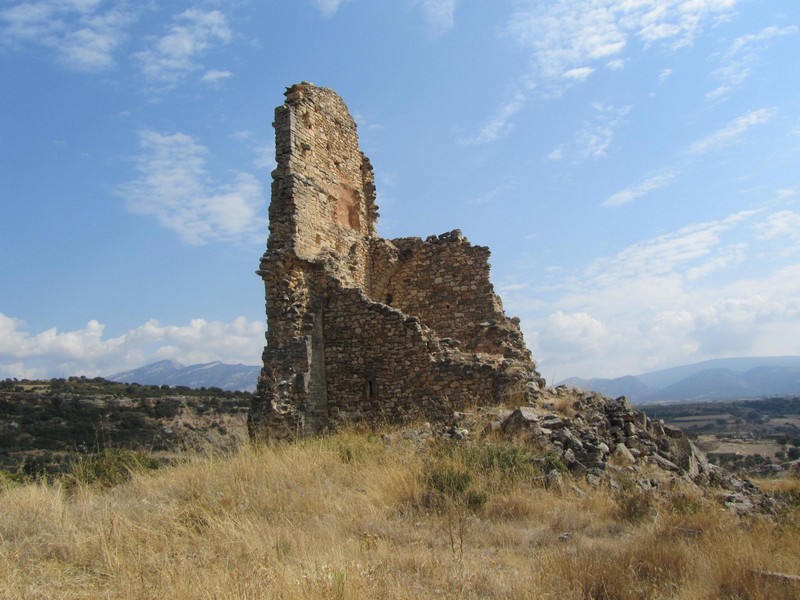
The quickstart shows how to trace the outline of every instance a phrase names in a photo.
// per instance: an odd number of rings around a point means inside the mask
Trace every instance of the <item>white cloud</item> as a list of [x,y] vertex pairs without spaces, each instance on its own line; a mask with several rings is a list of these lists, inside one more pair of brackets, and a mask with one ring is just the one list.
[[223,80],[228,78],[232,76],[232,72],[225,70],[210,70],[205,73],[201,79],[204,83],[216,84]]
[[559,310],[547,317],[545,327],[540,332],[538,337],[541,344],[547,346],[548,352],[557,353],[563,360],[587,354],[595,354],[601,351],[606,344],[610,332],[606,324],[585,312],[566,313]]
[[517,182],[514,177],[506,176],[502,180],[495,188],[470,201],[470,204],[485,204],[493,202],[508,192],[516,188]]
[[707,94],[707,98],[711,100],[719,100],[741,86],[752,74],[760,59],[761,54],[766,50],[774,39],[783,36],[796,34],[800,29],[796,26],[781,28],[769,26],[756,33],[743,36],[736,39],[722,57],[722,65],[712,72],[711,77],[718,82],[718,86]]
[[703,278],[718,270],[723,270],[727,268],[744,262],[748,248],[747,244],[735,244],[730,246],[727,250],[722,252],[717,256],[698,265],[690,268],[686,272],[686,277],[688,281],[695,281]]
[[562,76],[566,79],[580,81],[585,79],[595,71],[595,69],[590,67],[579,67],[570,69],[564,72]]
[[759,239],[777,241],[783,243],[789,242],[784,246],[783,254],[794,254],[800,251],[800,214],[791,210],[783,210],[770,215],[762,222],[756,225]]
[[514,127],[511,120],[518,112],[524,108],[528,100],[528,95],[530,91],[530,83],[524,82],[510,93],[508,99],[501,104],[494,116],[481,129],[476,136],[463,141],[468,144],[483,144],[497,140],[509,134]]
[[[633,52],[631,38],[639,38],[643,50],[655,44],[671,50],[692,44],[709,23],[729,15],[736,5],[736,0],[607,0],[559,0],[549,1],[527,0],[520,3],[521,8],[512,14],[504,32],[531,55],[532,69],[520,79],[530,82],[525,88],[530,91],[537,87],[543,95],[560,95],[566,87],[587,80],[600,65],[616,70],[624,65],[624,51]],[[528,93],[502,103],[494,116],[471,141],[478,142],[492,142],[509,133],[513,127],[512,118],[526,105]]]
[[115,337],[106,337],[105,326],[96,320],[91,320],[80,330],[61,332],[54,328],[37,333],[31,333],[23,321],[0,313],[0,377],[52,377],[84,374],[88,376],[108,375],[112,373],[133,368],[161,359],[173,359],[186,364],[205,363],[215,361],[256,365],[260,363],[260,354],[264,344],[264,323],[239,317],[230,322],[212,321],[193,319],[186,325],[162,325],[155,319]]
[[503,137],[509,133],[513,127],[511,120],[514,115],[522,109],[527,101],[527,94],[521,90],[517,90],[511,94],[511,97],[502,104],[498,109],[496,113],[481,129],[475,137],[465,140],[465,143],[472,144],[479,144],[491,142]]
[[621,53],[626,43],[626,35],[619,25],[611,2],[586,2],[570,0],[556,2],[540,3],[527,3],[529,7],[515,13],[508,24],[506,32],[522,46],[530,50],[539,76],[548,79],[555,79],[571,69],[585,67],[593,61],[602,60],[606,62]]
[[[570,276],[559,276],[560,285],[546,292],[540,284],[531,290],[512,291],[503,301],[522,317],[526,339],[533,342],[533,352],[543,372],[559,379],[574,375],[614,377],[724,356],[797,354],[800,350],[800,269],[796,253],[800,215],[789,210],[766,215],[756,211],[742,211],[714,221],[690,225],[652,239],[642,240],[594,262]],[[549,297],[544,307],[529,304],[532,299],[541,300],[545,292]],[[781,245],[788,251],[783,255],[763,252]]]
[[168,32],[157,40],[150,49],[137,53],[135,56],[141,64],[144,75],[151,81],[161,85],[170,86],[175,84],[192,72],[201,68],[197,61],[200,55],[212,48],[226,44],[231,40],[232,34],[225,15],[218,10],[204,11],[192,8],[187,10],[173,18],[173,23]]
[[615,193],[605,200],[601,205],[604,207],[612,207],[625,205],[645,195],[650,192],[668,185],[672,183],[676,176],[675,171],[670,170],[650,176],[643,181],[635,185]]
[[720,236],[754,215],[754,211],[740,211],[721,220],[694,224],[670,233],[629,246],[613,256],[598,259],[589,266],[586,275],[592,278],[592,285],[605,286],[618,283],[622,280],[641,279],[676,272],[679,268],[696,266],[695,260],[709,256],[720,243]]
[[[776,113],[775,108],[761,108],[746,113],[732,120],[713,133],[691,144],[685,151],[685,155],[696,156],[722,149],[732,144],[745,135],[751,127],[769,122]],[[606,207],[613,207],[625,205],[653,191],[671,184],[677,176],[679,171],[673,166],[648,177],[640,183],[622,190],[613,194],[600,205]]]
[[434,34],[441,34],[453,28],[455,23],[454,12],[460,0],[415,0],[415,3],[420,5],[425,16],[426,21]]
[[566,153],[570,154],[577,161],[601,158],[605,155],[607,150],[612,143],[616,129],[623,124],[633,106],[616,107],[595,103],[592,105],[593,111],[591,119],[581,129],[576,132],[574,141],[566,150],[562,144],[559,148],[561,151],[557,158],[561,158]]
[[761,108],[747,113],[738,117],[710,135],[695,142],[686,151],[691,154],[702,154],[714,150],[718,150],[723,148],[734,142],[745,134],[753,126],[769,122],[776,112],[775,108]]
[[764,44],[777,37],[796,34],[800,29],[795,25],[782,28],[773,26],[769,26],[754,34],[750,34],[737,38],[728,50],[728,55],[733,55],[745,51],[749,51],[759,44]]
[[593,63],[606,63],[619,57],[629,44],[632,35],[642,40],[646,46],[661,42],[667,43],[671,49],[690,44],[703,30],[707,21],[729,13],[735,6],[737,0],[660,0],[656,2],[632,0],[628,1],[610,0],[559,0],[552,2],[541,2],[530,0],[509,20],[506,32],[522,46],[530,50],[540,77],[555,78],[572,69],[589,67]]
[[42,0],[38,2],[23,2],[0,11],[0,32],[6,45],[36,44],[49,48],[56,53],[58,60],[73,70],[90,72],[106,70],[114,65],[114,55],[125,39],[125,28],[136,20],[134,13],[126,9],[123,3],[112,3],[109,8],[101,10],[101,1],[74,1]]
[[550,160],[557,161],[563,159],[564,155],[564,148],[563,143],[556,148],[547,155]]
[[[405,0],[409,5],[419,7],[423,14],[432,34],[439,35],[448,31],[455,26],[455,9],[461,0]],[[353,0],[309,0],[318,9],[324,18],[330,19],[335,15],[342,5]]]
[[312,4],[320,11],[325,18],[330,18],[337,12],[341,5],[349,0],[311,0]]
[[659,83],[659,84],[663,84],[673,73],[673,70],[670,68],[665,68],[660,71],[658,79]]
[[272,172],[276,164],[275,157],[275,149],[273,144],[266,144],[257,147],[255,150],[255,156],[253,163],[254,168],[261,170],[267,169]]
[[353,112],[353,119],[355,120],[360,131],[368,130],[375,131],[380,131],[384,129],[383,125],[372,118],[372,117],[359,112]]
[[206,148],[188,135],[180,133],[164,134],[147,130],[139,133],[141,153],[136,159],[139,178],[120,186],[117,191],[125,198],[127,208],[131,213],[154,216],[162,226],[179,234],[182,240],[190,244],[203,244],[210,241],[263,241],[260,215],[265,199],[260,181],[250,173],[242,172],[233,173],[233,182],[221,184],[212,182],[205,166]]

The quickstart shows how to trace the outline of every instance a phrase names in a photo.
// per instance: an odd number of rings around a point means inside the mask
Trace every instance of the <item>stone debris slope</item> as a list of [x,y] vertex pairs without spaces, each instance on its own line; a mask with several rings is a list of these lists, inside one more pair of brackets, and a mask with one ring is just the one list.
[[[585,392],[579,389],[560,386],[543,390],[537,404],[508,409],[493,407],[478,407],[474,411],[456,412],[450,421],[434,427],[427,424],[412,434],[422,440],[436,437],[470,442],[477,439],[519,443],[533,447],[562,462],[572,475],[583,478],[593,486],[607,485],[620,490],[622,481],[633,481],[640,489],[655,491],[676,484],[700,487],[709,492],[728,508],[740,514],[774,512],[775,502],[748,480],[737,477],[710,463],[704,454],[681,430],[650,419],[643,412],[633,409],[624,397],[612,399],[595,392]],[[563,486],[562,477],[556,469],[548,473],[548,484]]]

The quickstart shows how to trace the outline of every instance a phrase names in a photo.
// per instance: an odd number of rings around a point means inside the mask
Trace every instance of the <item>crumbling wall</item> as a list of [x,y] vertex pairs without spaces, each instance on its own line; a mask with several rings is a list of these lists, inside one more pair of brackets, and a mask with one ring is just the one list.
[[526,360],[530,359],[517,325],[506,318],[500,298],[496,295],[490,281],[489,248],[471,245],[458,229],[449,233],[430,237],[424,241],[419,238],[405,238],[392,241],[403,259],[384,290],[377,297],[408,314],[417,315],[441,337],[457,339],[465,350],[499,355]]
[[359,149],[355,123],[350,117],[342,100],[330,90],[302,84],[294,86],[287,91],[287,103],[276,109],[275,116],[277,169],[273,175],[272,201],[270,208],[270,250],[288,246],[301,258],[314,261],[334,252],[339,257],[335,264],[339,277],[363,286],[369,237],[376,235],[377,209],[375,203],[374,175],[369,161]]
[[345,422],[385,423],[419,417],[440,420],[466,405],[532,401],[543,383],[525,347],[517,320],[507,318],[489,280],[488,248],[472,245],[457,231],[428,238],[381,239],[376,232],[377,211],[372,167],[358,147],[355,123],[341,100],[333,91],[304,83],[287,89],[285,104],[275,110],[277,168],[273,173],[269,240],[258,271],[265,283],[268,330],[261,377],[249,421],[251,435],[258,439],[314,434]]

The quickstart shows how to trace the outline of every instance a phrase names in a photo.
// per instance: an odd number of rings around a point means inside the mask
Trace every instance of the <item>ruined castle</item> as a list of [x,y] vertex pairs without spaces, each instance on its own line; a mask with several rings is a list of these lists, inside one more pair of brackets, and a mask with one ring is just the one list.
[[275,110],[277,168],[273,172],[267,248],[257,272],[265,283],[268,330],[261,375],[248,424],[253,439],[280,439],[315,434],[345,423],[383,424],[413,419],[442,420],[467,406],[531,402],[545,385],[522,338],[518,319],[507,318],[489,280],[488,248],[471,245],[459,230],[426,238],[381,239],[375,230],[378,216],[373,170],[369,160],[359,149],[356,125],[341,98],[331,90],[303,82],[286,90],[286,102]]

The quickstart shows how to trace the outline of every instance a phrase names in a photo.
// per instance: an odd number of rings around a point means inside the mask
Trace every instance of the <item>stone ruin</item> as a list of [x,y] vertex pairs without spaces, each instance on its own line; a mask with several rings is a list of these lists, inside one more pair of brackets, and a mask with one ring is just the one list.
[[459,230],[426,238],[382,239],[375,228],[378,217],[373,169],[368,158],[360,151],[355,123],[341,98],[331,90],[303,82],[286,89],[286,102],[275,110],[277,168],[273,172],[267,248],[257,272],[265,283],[268,328],[261,375],[248,422],[252,439],[285,439],[319,433],[345,423],[374,425],[402,422],[417,418],[438,422],[471,405],[530,404],[545,385],[524,343],[517,319],[507,318],[489,280],[489,248],[471,245]]
[[375,230],[378,214],[372,165],[359,148],[355,123],[341,98],[331,90],[302,82],[287,89],[286,102],[275,110],[277,168],[273,172],[269,239],[257,272],[265,282],[268,329],[260,379],[248,418],[249,435],[255,441],[289,439],[321,433],[345,424],[379,425],[417,420],[423,428],[402,433],[424,441],[432,436],[462,440],[478,435],[523,440],[558,458],[575,474],[584,474],[589,482],[620,488],[614,479],[624,473],[645,490],[660,485],[653,472],[694,485],[718,488],[721,502],[736,512],[771,512],[772,502],[751,483],[710,464],[702,452],[679,430],[651,420],[621,397],[613,400],[599,394],[566,387],[546,388],[523,341],[518,318],[508,319],[489,279],[488,248],[471,245],[458,230],[427,238],[382,239]]

